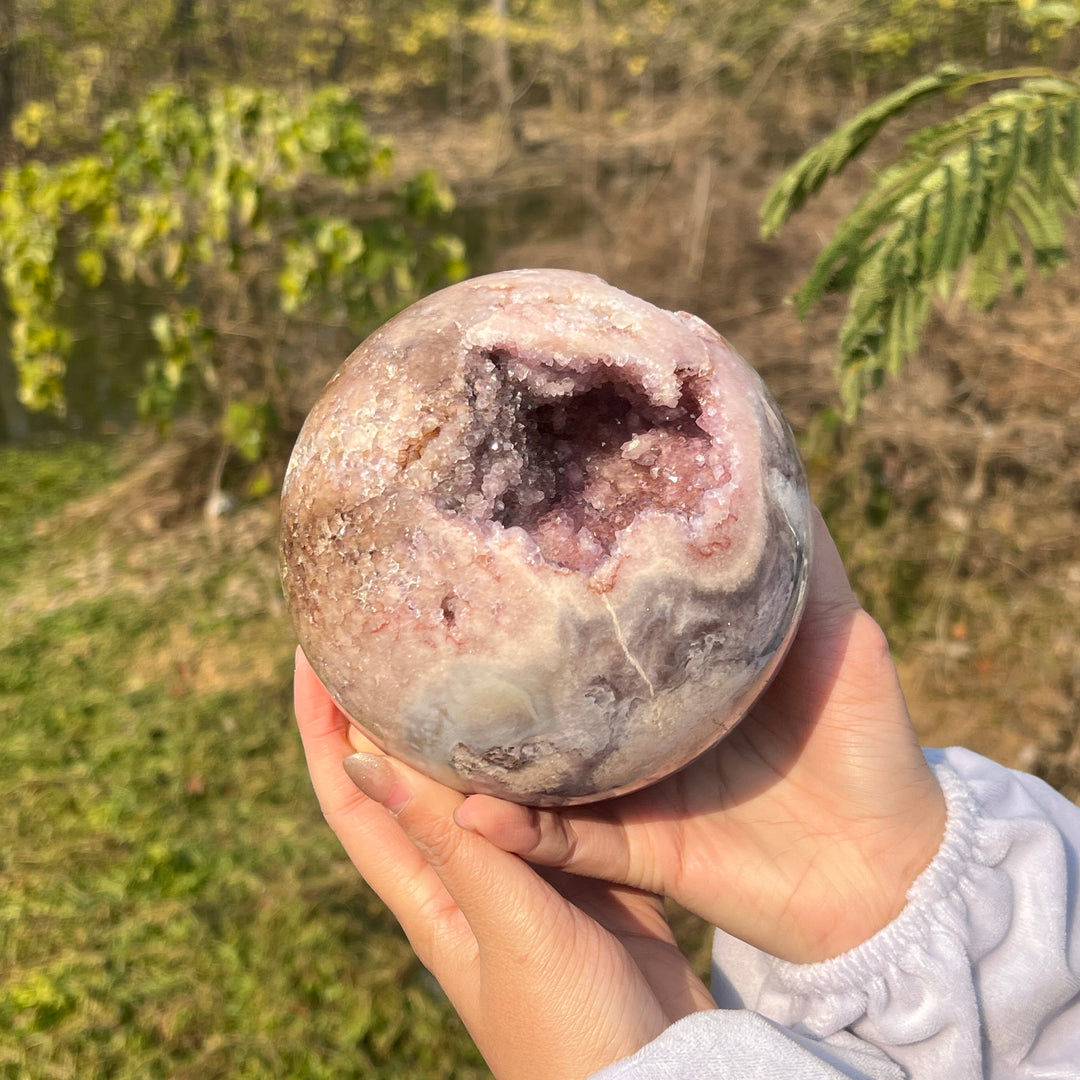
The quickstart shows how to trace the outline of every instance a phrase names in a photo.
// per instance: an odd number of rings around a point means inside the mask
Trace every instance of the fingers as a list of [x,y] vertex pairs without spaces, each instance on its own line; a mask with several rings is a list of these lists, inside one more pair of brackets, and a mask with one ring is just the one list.
[[645,878],[644,868],[633,863],[625,832],[625,821],[617,823],[601,811],[572,809],[557,812],[524,807],[486,795],[473,795],[465,799],[455,811],[455,819],[462,828],[478,834],[502,850],[513,853],[536,865],[564,870],[584,876],[598,878],[652,892],[659,892],[658,882]]
[[[351,859],[367,883],[394,912],[427,912],[432,926],[438,926],[446,949],[461,939],[460,915],[435,871],[382,806],[368,798],[347,775],[341,763],[354,752],[351,737],[352,726],[327,693],[302,652],[297,650],[294,690],[295,710],[313,785],[324,815]],[[417,948],[423,962],[432,966],[430,934],[424,952]]]
[[[860,606],[852,590],[839,553],[819,511],[814,506],[812,516],[812,537],[813,557],[807,601],[799,628],[789,650],[770,687],[754,706],[753,712],[756,717],[772,716],[767,732],[788,752],[804,743],[835,686],[854,631],[863,623],[875,624]],[[754,731],[753,726],[744,722],[736,731],[746,736]]]
[[593,880],[555,870],[544,870],[544,877],[569,901],[615,934],[662,1004],[670,1024],[694,1011],[716,1008],[715,1001],[680,951],[669,924],[662,898],[637,889]]
[[361,808],[365,800],[362,795],[343,773],[340,764],[343,758],[353,752],[349,739],[349,722],[322,685],[302,650],[297,647],[294,678],[294,708],[312,780],[324,815],[329,819],[344,819]]
[[[498,849],[479,835],[458,826],[453,815],[465,797],[401,763],[378,755],[356,754],[345,763],[351,777],[370,799],[381,804],[439,879],[467,921],[482,949],[518,951],[531,936],[535,944],[535,928],[546,923],[559,898],[554,890],[515,855]],[[424,919],[410,925],[411,913],[395,911],[411,939],[424,940],[430,924]]]
[[350,723],[325,691],[303,653],[298,650],[294,694],[297,716],[312,779],[324,813],[358,870],[394,912],[425,964],[437,963],[434,954],[463,929],[452,922],[459,911],[484,947],[518,949],[557,894],[517,857],[493,847],[481,836],[459,827],[453,816],[464,797],[401,763],[373,753],[354,753],[351,741],[371,747],[363,737],[350,736]]
[[[680,1011],[695,1007],[685,961],[671,945],[666,952],[648,946],[649,923],[642,924],[641,939],[629,952],[519,857],[503,851],[453,821],[464,797],[386,756],[358,754],[347,761],[348,772],[439,878],[447,903],[390,904],[418,955],[439,980],[497,1075],[536,1076],[540,1061],[550,1066],[550,1075],[583,1075],[639,1048],[670,1023],[643,973],[659,969]],[[649,967],[638,969],[632,960],[638,953]],[[667,975],[666,967],[678,967],[678,974]]]
[[802,683],[804,700],[814,700],[808,689],[815,682],[831,695],[842,687],[846,693],[848,710],[902,697],[886,636],[876,622],[860,605],[852,590],[839,553],[819,512],[815,507],[813,517],[814,560],[806,609],[795,641],[777,680],[779,684]]

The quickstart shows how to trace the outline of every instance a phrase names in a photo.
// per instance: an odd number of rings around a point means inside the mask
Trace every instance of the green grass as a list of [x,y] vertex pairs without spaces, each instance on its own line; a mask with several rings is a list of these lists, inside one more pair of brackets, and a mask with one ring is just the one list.
[[115,450],[82,446],[0,453],[0,848],[0,1078],[477,1078],[489,1075],[461,1025],[417,962],[390,916],[354,873],[321,818],[307,779],[289,705],[293,642],[274,590],[272,530],[248,544],[221,543],[199,524],[178,539],[124,540],[101,514],[92,520],[58,518],[68,501],[105,487],[119,472]]
[[38,521],[61,508],[70,500],[88,489],[103,484],[117,472],[115,457],[102,444],[84,443],[77,446],[42,450],[7,448],[0,449],[0,594],[13,586],[33,549],[33,528]]

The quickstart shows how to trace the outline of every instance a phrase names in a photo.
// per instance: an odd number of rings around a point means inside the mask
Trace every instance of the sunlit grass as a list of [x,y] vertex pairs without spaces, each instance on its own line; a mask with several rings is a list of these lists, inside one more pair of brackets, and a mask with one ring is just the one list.
[[290,712],[292,638],[272,587],[272,533],[246,546],[220,543],[199,524],[177,542],[118,540],[101,520],[72,524],[55,518],[69,499],[107,484],[117,472],[112,452],[98,447],[0,453],[0,837],[0,1076],[14,1078],[482,1077],[488,1075],[463,1028],[422,971],[393,921],[343,858],[311,794]]

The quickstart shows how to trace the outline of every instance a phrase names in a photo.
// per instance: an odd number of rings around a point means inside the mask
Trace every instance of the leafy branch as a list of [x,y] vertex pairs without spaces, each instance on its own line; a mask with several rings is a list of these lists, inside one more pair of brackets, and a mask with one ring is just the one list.
[[763,234],[770,238],[829,177],[841,171],[889,121],[930,95],[961,92],[985,83],[1015,83],[952,119],[920,130],[905,143],[903,155],[878,174],[871,189],[844,219],[793,299],[802,318],[828,293],[848,293],[848,311],[839,336],[840,395],[845,417],[853,419],[864,397],[917,350],[935,298],[959,295],[976,309],[988,310],[1006,289],[1020,295],[1027,283],[1029,264],[1048,272],[1066,260],[1065,220],[1080,207],[1080,81],[1042,69],[1021,69],[964,75],[955,69],[942,69],[869,106],[797,161],[772,189],[762,209]]
[[288,402],[281,386],[289,371],[302,367],[310,348],[295,344],[307,326],[345,325],[360,334],[430,289],[466,274],[462,242],[442,227],[453,200],[449,191],[429,169],[388,190],[391,149],[370,132],[348,90],[331,85],[297,100],[272,90],[226,85],[198,101],[167,85],[107,120],[92,152],[52,162],[33,159],[0,175],[0,281],[12,314],[11,347],[22,403],[29,409],[63,411],[75,336],[63,317],[73,298],[99,293],[129,294],[138,286],[150,300],[138,308],[151,347],[137,396],[141,414],[164,428],[175,413],[192,406],[215,419],[223,442],[248,460],[257,460]]

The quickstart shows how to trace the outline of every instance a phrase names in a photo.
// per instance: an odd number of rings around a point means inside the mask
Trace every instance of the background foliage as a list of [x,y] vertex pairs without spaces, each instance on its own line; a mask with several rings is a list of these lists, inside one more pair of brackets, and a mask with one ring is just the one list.
[[[317,320],[331,349],[340,343],[325,331],[338,324],[357,336],[425,290],[466,273],[462,242],[440,222],[454,204],[449,189],[427,168],[390,180],[391,143],[372,134],[358,106],[385,117],[428,111],[466,118],[496,108],[515,142],[528,141],[514,110],[535,102],[590,116],[662,93],[742,95],[751,100],[790,79],[815,80],[866,98],[946,61],[950,71],[883,98],[823,147],[835,173],[884,122],[933,92],[976,84],[955,66],[1048,62],[1042,83],[1000,94],[915,146],[837,236],[798,298],[803,310],[837,284],[856,291],[840,348],[845,412],[916,344],[935,291],[945,294],[969,254],[979,254],[970,296],[984,306],[996,295],[990,279],[1023,280],[1021,246],[1029,243],[1042,266],[1061,248],[1061,218],[1075,200],[1074,84],[1055,74],[1076,61],[1075,0],[895,0],[884,2],[773,0],[748,12],[743,5],[666,0],[411,0],[398,4],[250,0],[225,6],[177,0],[114,4],[108,19],[97,4],[4,0],[5,47],[0,54],[0,137],[10,164],[0,190],[0,265],[8,315],[0,321],[9,352],[0,370],[17,369],[23,407],[63,409],[68,380],[82,400],[74,422],[93,427],[136,387],[141,415],[164,423],[182,406],[212,418],[224,446],[251,460],[261,457],[274,428],[289,425],[290,363]],[[774,198],[768,212],[770,234],[802,202]],[[24,428],[25,420],[9,393],[2,397],[7,428]],[[105,325],[135,315],[141,327],[125,326],[125,350]],[[137,280],[143,295],[137,312],[116,310]],[[884,311],[865,299],[883,291],[897,298]]]
[[[62,306],[100,290],[122,292],[138,282],[146,297],[136,331],[155,343],[136,395],[140,415],[164,425],[184,406],[216,418],[224,442],[252,462],[261,457],[270,430],[288,416],[288,364],[283,353],[302,324],[340,325],[360,334],[431,288],[465,275],[461,241],[426,227],[452,207],[451,195],[428,169],[389,193],[386,206],[359,208],[373,179],[389,171],[390,147],[370,135],[347,91],[330,85],[292,104],[282,92],[229,85],[195,100],[170,85],[150,92],[135,108],[107,116],[96,150],[50,163],[37,158],[7,171],[0,193],[0,261],[10,314],[11,357],[19,376],[20,401],[30,409],[66,410],[65,375],[77,328],[63,318]],[[27,109],[16,119],[16,132],[27,146],[57,139],[44,110]],[[97,359],[97,381],[108,378],[107,365]]]

